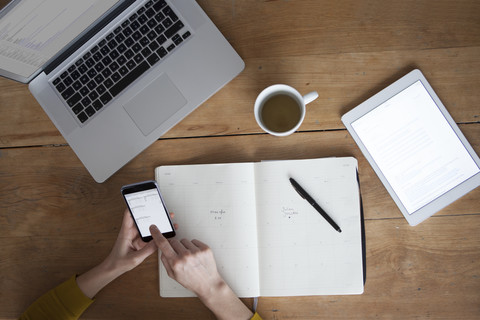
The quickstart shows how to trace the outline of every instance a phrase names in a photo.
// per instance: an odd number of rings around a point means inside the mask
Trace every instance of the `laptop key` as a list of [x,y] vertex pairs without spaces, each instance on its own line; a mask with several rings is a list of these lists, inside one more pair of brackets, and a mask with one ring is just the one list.
[[79,90],[82,86],[81,82],[77,80],[78,81],[75,81],[72,85],[72,86],[75,90]]
[[160,22],[165,19],[165,15],[164,17],[163,13],[159,12],[159,13],[155,15],[155,20],[156,18],[157,22]]
[[117,49],[120,54],[124,52],[126,49],[127,51],[127,47],[122,43],[118,45]]
[[101,48],[100,51],[103,56],[107,55],[110,51],[109,47],[107,46],[105,46]]
[[[66,87],[63,83],[59,82],[61,83],[56,82],[59,84],[56,85],[56,89],[61,93],[62,91],[66,89]],[[59,78],[55,79],[60,81],[60,79]]]
[[152,53],[147,59],[147,60],[150,64],[150,65],[154,66],[153,65],[160,60],[160,58],[156,53]]
[[91,100],[87,97],[86,97],[82,99],[81,102],[84,107],[88,107],[91,103]]
[[151,50],[147,47],[145,48],[141,51],[142,55],[146,58],[151,54]]
[[145,12],[145,15],[149,18],[150,18],[155,15],[156,12],[152,9],[151,8],[149,9]]
[[162,1],[159,1],[153,5],[153,9],[157,11],[158,11],[167,5],[165,1],[164,0],[160,0]]
[[157,54],[162,58],[163,58],[168,54],[167,50],[163,47],[161,47],[157,50]]
[[116,50],[112,50],[109,55],[109,57],[113,60],[115,60],[119,55],[118,51]]
[[82,111],[77,117],[80,121],[82,123],[86,122],[88,120],[88,116],[85,114],[86,113]]
[[114,72],[111,77],[112,80],[116,82],[120,80],[121,78],[120,74],[118,72]]
[[154,51],[158,49],[159,48],[159,44],[155,41],[153,41],[147,46],[151,49],[150,50]]
[[80,80],[82,84],[86,84],[89,80],[89,77],[87,75],[83,75],[80,79]]
[[132,22],[130,26],[133,31],[137,30],[140,26],[140,23],[137,21],[133,21],[135,22]]
[[113,50],[118,44],[117,43],[115,40],[116,39],[112,39],[112,40],[108,42],[108,47]]
[[103,84],[104,84],[106,88],[111,88],[109,87],[113,86],[114,83],[113,82],[111,79],[106,79]]
[[110,89],[111,94],[115,97],[116,96],[122,91],[130,84],[136,80],[139,77],[146,71],[149,69],[149,64],[145,61],[141,63]]
[[82,111],[83,109],[83,105],[82,107],[81,103],[79,103],[75,105],[72,109],[72,110],[76,115]]
[[128,59],[132,58],[133,57],[135,53],[130,49],[128,49],[124,54],[124,56]]
[[79,91],[82,96],[85,96],[91,91],[85,86],[81,88],[80,91]]
[[131,28],[129,27],[128,27],[123,30],[123,34],[125,38],[129,37],[133,32]]
[[107,92],[103,94],[100,98],[101,103],[105,105],[114,98],[110,95],[111,94]]
[[64,99],[67,100],[72,96],[75,92],[73,88],[70,87],[65,90],[64,90],[62,94],[61,94]]
[[129,60],[126,64],[126,65],[130,71],[131,70],[134,69],[136,65],[135,61],[132,59],[133,60]]
[[85,64],[82,64],[82,65],[78,67],[78,71],[82,74],[84,74],[88,69]]
[[165,26],[165,28],[169,28],[173,23],[171,19],[168,18],[166,19],[162,22],[163,26]]
[[174,22],[178,20],[178,17],[168,5],[164,10],[163,8],[163,13],[169,17],[173,22],[174,20]]
[[142,62],[144,59],[143,57],[140,53],[138,54],[134,57],[134,60],[137,64]]
[[63,81],[66,86],[70,86],[73,82],[72,78],[69,76],[67,76]]
[[157,39],[158,43],[161,45],[167,41],[166,37],[162,34],[163,35],[160,35]]
[[104,80],[104,78],[102,74],[98,74],[98,75],[94,77],[94,79],[96,82],[97,83],[102,83]]
[[80,76],[80,72],[79,74],[78,70],[74,70],[76,71],[73,71],[71,75],[72,79],[77,80]]
[[104,65],[107,66],[112,62],[112,59],[108,56],[107,56],[101,60]]
[[120,66],[126,63],[127,60],[123,55],[121,56],[117,59],[117,62]]
[[104,93],[105,91],[106,93],[106,89],[103,85],[99,85],[97,88],[97,90],[100,95]]
[[99,100],[95,100],[92,104],[92,105],[95,109],[96,110],[98,111],[99,110],[103,107],[103,105]]
[[183,40],[181,36],[180,38],[180,35],[176,34],[173,38],[172,36],[172,40],[175,44],[176,45],[178,46]]
[[98,97],[99,96],[97,92],[96,91],[92,91],[88,96],[91,100],[96,100]]
[[92,106],[89,107],[85,109],[86,114],[90,117],[94,115],[96,111],[95,110]]
[[138,20],[137,20],[140,24],[144,24],[148,19],[145,15],[141,14],[143,15],[139,16]]
[[67,104],[71,107],[72,107],[78,103],[82,97],[78,92],[73,95],[67,100]]
[[119,73],[123,76],[125,76],[129,71],[127,67],[126,66],[122,66],[119,70]]
[[180,21],[178,21],[174,24],[168,29],[164,33],[167,38],[170,38],[174,36],[178,31],[184,27],[184,24]]
[[94,80],[91,80],[88,84],[87,82],[87,86],[90,90],[94,90],[96,87],[96,82],[95,84]]
[[106,68],[102,71],[102,75],[106,78],[108,78],[112,73],[112,71],[108,68]]
[[88,68],[92,67],[95,63],[96,62],[92,59],[94,58],[92,58],[88,59],[85,63],[85,64]]

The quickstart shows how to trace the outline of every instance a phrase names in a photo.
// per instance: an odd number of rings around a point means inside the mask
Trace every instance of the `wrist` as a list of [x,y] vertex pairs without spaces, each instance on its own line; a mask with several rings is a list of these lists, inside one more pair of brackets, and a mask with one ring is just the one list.
[[205,288],[198,292],[195,292],[196,294],[204,304],[208,306],[213,305],[222,297],[227,296],[231,290],[227,283],[220,276],[213,284]]
[[96,294],[107,285],[119,276],[124,273],[117,267],[107,258],[102,262],[98,265],[82,274],[77,277],[76,280],[78,286],[85,295],[90,298],[93,299]]
[[118,260],[113,258],[109,255],[98,266],[102,272],[102,273],[106,275],[106,277],[114,279],[118,277],[129,270],[119,263],[118,264]]
[[224,280],[220,278],[217,283],[201,294],[202,295],[197,294],[200,299],[205,305],[208,308],[214,313],[219,320],[230,319],[248,320],[254,315],[238,297]]

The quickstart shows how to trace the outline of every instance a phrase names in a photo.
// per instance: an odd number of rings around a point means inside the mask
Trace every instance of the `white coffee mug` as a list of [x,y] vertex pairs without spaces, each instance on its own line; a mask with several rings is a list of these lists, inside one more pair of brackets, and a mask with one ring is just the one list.
[[[255,118],[259,126],[266,132],[275,136],[287,136],[295,132],[300,126],[304,119],[306,110],[306,105],[315,100],[318,96],[317,92],[313,91],[303,96],[294,88],[283,84],[277,84],[265,88],[258,96],[255,102],[254,109]],[[279,97],[281,96],[287,96],[286,100],[293,100],[298,108],[298,112],[285,114],[283,115],[275,114],[274,117],[279,118],[279,117],[288,118],[282,120],[288,120],[289,124],[282,129],[274,128],[264,116],[268,117],[273,113],[280,112],[285,109],[276,106],[272,99],[285,99],[285,97]],[[269,114],[266,114],[263,109],[266,104],[269,109]]]

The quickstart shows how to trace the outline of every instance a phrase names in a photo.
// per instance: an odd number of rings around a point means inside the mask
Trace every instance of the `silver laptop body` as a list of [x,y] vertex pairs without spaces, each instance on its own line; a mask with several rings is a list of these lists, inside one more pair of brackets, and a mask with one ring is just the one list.
[[[189,0],[141,0],[135,1],[119,1],[106,10],[93,24],[30,76],[18,75],[7,69],[4,61],[0,66],[1,75],[17,80],[29,83],[29,89],[77,155],[96,182],[103,182],[186,116],[242,71],[245,65],[242,60],[195,1]],[[161,20],[164,26],[135,38],[134,43],[148,43],[149,47],[132,49],[115,47],[122,38],[132,38],[135,31],[153,22],[154,18],[158,20],[166,18],[172,21]],[[9,43],[14,35],[8,34],[9,29],[5,27],[0,30],[0,55],[8,53]],[[19,0],[10,4],[0,18],[0,27],[4,17],[18,5],[39,2],[32,0]],[[34,49],[44,44],[25,37],[15,41]],[[114,68],[109,55],[113,50],[126,58]],[[47,0],[43,3],[67,2],[80,4],[73,0]],[[90,0],[93,7],[104,0]],[[98,60],[96,65],[86,63]],[[88,74],[91,80],[81,75]],[[56,40],[49,38],[43,42]],[[163,29],[164,35],[157,29]]]

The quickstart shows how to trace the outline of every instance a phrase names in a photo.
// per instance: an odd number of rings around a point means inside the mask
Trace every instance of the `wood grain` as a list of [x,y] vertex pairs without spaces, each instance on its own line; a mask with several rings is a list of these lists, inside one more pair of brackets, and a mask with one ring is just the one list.
[[[119,190],[123,184],[154,178],[153,169],[160,165],[239,162],[283,159],[352,156],[358,159],[366,228],[367,280],[364,294],[352,296],[328,296],[273,298],[259,298],[259,313],[267,319],[479,319],[480,312],[480,189],[476,189],[416,227],[410,227],[342,124],[340,116],[414,68],[421,69],[477,153],[480,146],[480,2],[473,0],[453,1],[445,0],[365,1],[343,0],[260,1],[198,0],[202,7],[245,61],[247,67],[241,74],[103,184],[95,183],[58,131],[29,92],[27,85],[0,78],[0,319],[15,319],[37,297],[74,274],[87,270],[102,260],[110,250],[118,233],[124,208]],[[82,319],[214,319],[213,314],[196,299],[161,299],[158,293],[158,262],[155,254],[137,268],[119,278],[103,290]],[[308,107],[306,118],[299,132],[284,138],[272,137],[261,132],[254,119],[252,111],[255,98],[263,88],[274,83],[286,83],[305,93],[316,89],[320,97]],[[253,299],[243,299],[249,307]],[[0,0],[0,8],[9,1]]]

